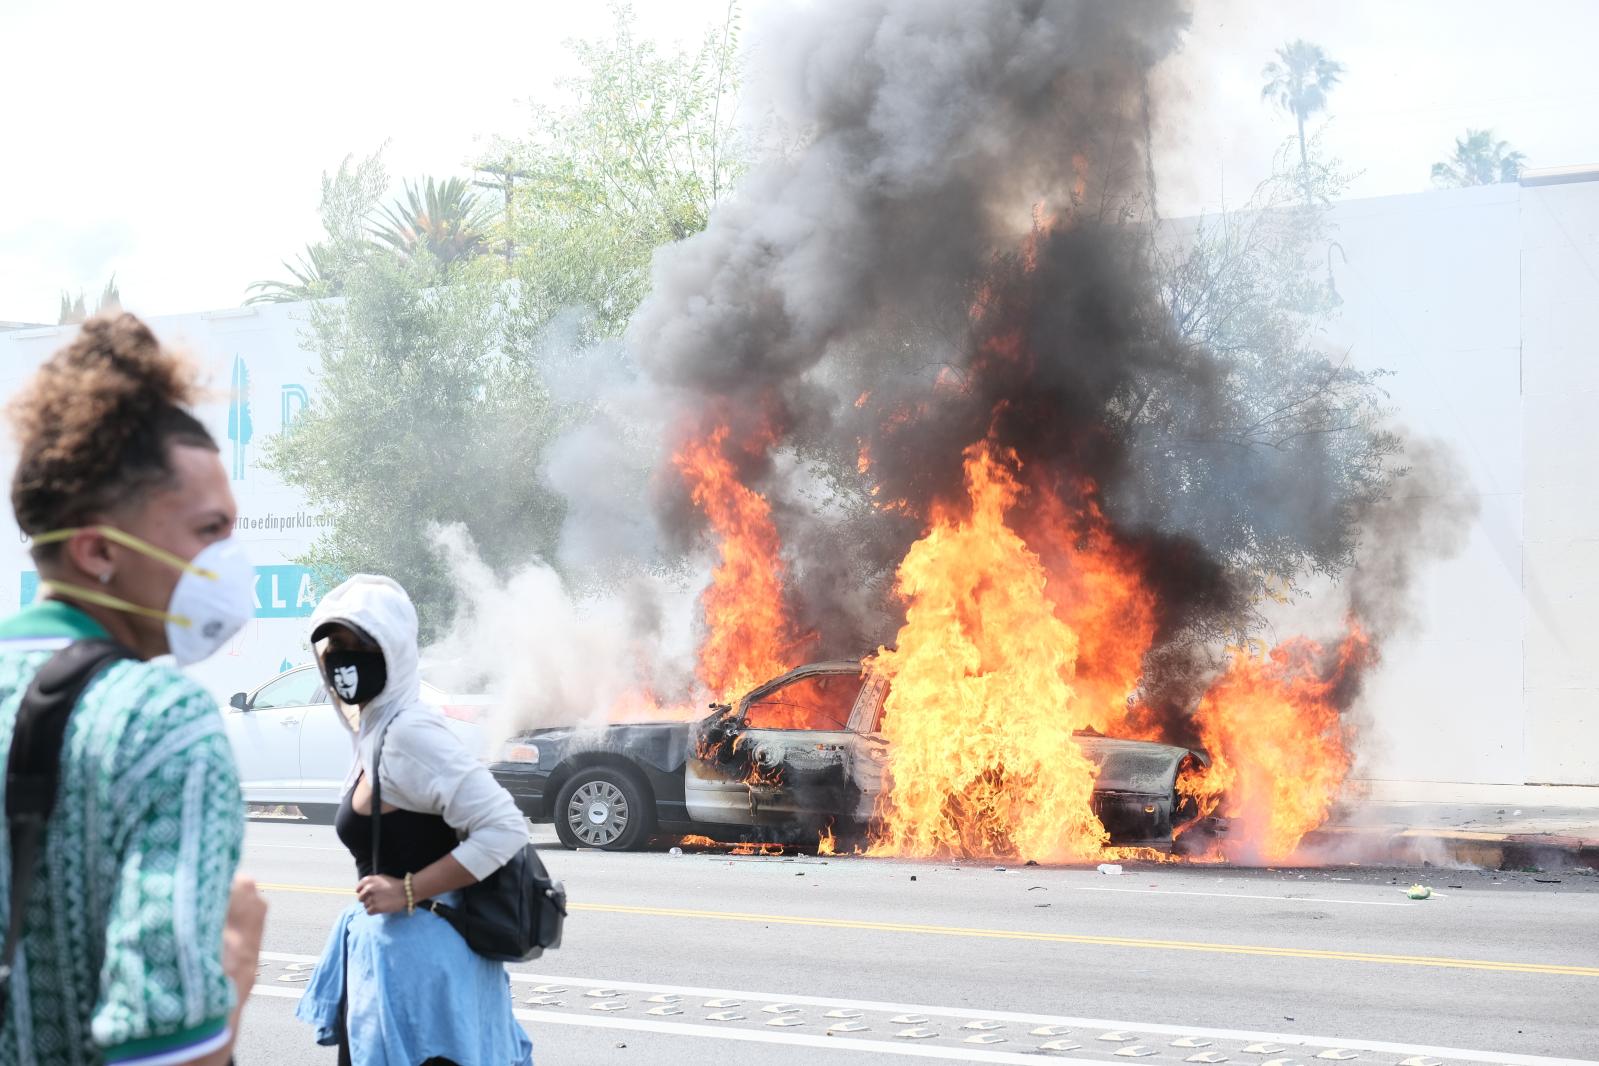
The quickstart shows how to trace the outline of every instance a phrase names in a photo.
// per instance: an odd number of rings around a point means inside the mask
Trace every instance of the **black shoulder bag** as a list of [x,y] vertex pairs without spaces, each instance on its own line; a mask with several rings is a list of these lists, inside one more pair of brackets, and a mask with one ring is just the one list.
[[[422,904],[455,927],[473,951],[493,961],[526,962],[560,946],[566,914],[566,891],[561,883],[553,881],[530,842],[504,865],[480,881],[463,889],[459,905],[454,907],[431,900]],[[382,808],[379,766],[387,724],[376,739],[372,770],[372,870],[379,871],[380,820]]]
[[72,643],[54,654],[38,672],[23,697],[18,712],[6,767],[5,812],[8,827],[11,861],[8,924],[3,952],[0,956],[0,1022],[10,1006],[8,991],[16,953],[24,932],[26,912],[34,884],[45,828],[56,804],[62,749],[68,720],[80,696],[101,670],[113,662],[137,657],[125,647],[107,640],[85,640]]

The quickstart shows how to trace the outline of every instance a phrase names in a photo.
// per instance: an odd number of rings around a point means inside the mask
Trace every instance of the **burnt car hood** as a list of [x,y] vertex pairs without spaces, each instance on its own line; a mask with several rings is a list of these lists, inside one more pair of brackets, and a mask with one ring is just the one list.
[[638,737],[670,734],[676,731],[686,732],[689,727],[697,723],[667,720],[655,722],[632,722],[588,726],[566,725],[542,727],[516,733],[513,740],[567,740],[579,738]]
[[1095,784],[1096,791],[1128,792],[1159,796],[1170,795],[1185,760],[1192,760],[1203,766],[1209,762],[1203,754],[1182,747],[1152,742],[1079,734],[1073,738],[1085,755],[1100,768]]
[[514,737],[515,741],[537,744],[547,748],[550,761],[544,765],[554,765],[573,755],[588,753],[615,753],[652,766],[663,772],[676,772],[683,767],[689,747],[690,730],[694,723],[679,721],[628,723],[599,726],[556,726],[521,732]]

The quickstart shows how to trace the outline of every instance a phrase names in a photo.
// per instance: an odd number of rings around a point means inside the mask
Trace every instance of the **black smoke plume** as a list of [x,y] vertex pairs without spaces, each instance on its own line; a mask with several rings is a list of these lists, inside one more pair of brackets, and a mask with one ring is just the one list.
[[[1154,98],[1155,70],[1180,48],[1190,12],[1175,0],[1022,0],[855,0],[802,5],[770,18],[754,52],[755,105],[799,144],[760,163],[701,233],[663,250],[625,340],[643,373],[628,401],[664,426],[654,493],[655,520],[676,549],[703,535],[703,521],[665,457],[681,442],[727,423],[745,483],[771,498],[789,562],[791,607],[802,626],[820,635],[819,655],[860,654],[892,640],[898,620],[891,578],[934,502],[960,496],[963,448],[986,437],[1017,454],[1026,480],[1073,502],[1099,504],[1160,600],[1159,632],[1144,683],[1151,703],[1179,718],[1211,663],[1193,649],[1234,629],[1247,611],[1246,567],[1252,545],[1284,543],[1325,569],[1354,555],[1362,530],[1389,533],[1417,519],[1392,508],[1366,522],[1371,497],[1352,498],[1333,474],[1351,445],[1335,432],[1261,442],[1237,395],[1238,376],[1225,357],[1179,331],[1156,278],[1150,156],[1151,131],[1171,102]],[[609,479],[597,475],[573,491],[603,497]],[[1394,561],[1385,572],[1403,577],[1410,566]]]

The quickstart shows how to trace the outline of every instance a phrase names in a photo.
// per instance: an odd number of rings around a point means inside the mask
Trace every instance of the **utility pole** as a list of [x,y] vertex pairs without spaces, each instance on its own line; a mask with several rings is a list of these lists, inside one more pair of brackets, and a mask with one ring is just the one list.
[[511,158],[508,154],[501,162],[479,166],[477,170],[481,173],[493,176],[499,180],[474,179],[473,184],[478,187],[496,190],[502,195],[505,208],[505,237],[504,254],[508,267],[514,260],[514,241],[515,181],[519,178],[532,178],[531,173],[513,166]]

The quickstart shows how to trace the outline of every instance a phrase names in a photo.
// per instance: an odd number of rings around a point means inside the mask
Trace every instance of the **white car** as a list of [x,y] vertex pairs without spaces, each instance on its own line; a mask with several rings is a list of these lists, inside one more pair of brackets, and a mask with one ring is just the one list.
[[[338,719],[339,711],[331,701],[322,675],[313,664],[288,669],[253,691],[235,693],[223,713],[227,734],[235,752],[245,802],[255,805],[296,805],[308,817],[329,820],[342,799],[342,789],[354,757],[352,733]],[[480,720],[492,701],[486,696],[452,696],[423,679],[422,700],[438,708],[469,750],[481,754],[483,738]]]

